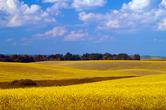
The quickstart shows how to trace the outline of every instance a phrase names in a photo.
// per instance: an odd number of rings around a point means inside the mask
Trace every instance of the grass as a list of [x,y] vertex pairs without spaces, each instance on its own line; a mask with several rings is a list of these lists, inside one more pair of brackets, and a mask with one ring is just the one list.
[[9,89],[0,89],[0,110],[58,110],[166,110],[166,61],[89,61],[85,62],[83,61],[73,62],[69,62],[51,62],[31,63],[27,64],[13,63],[0,63],[0,81],[10,81],[14,79],[28,78],[40,80],[54,80],[58,79],[69,80],[73,78],[77,79],[80,78],[108,77],[131,76],[139,76],[139,77],[119,79],[113,80],[103,81],[91,83],[66,86],[56,87],[45,87],[31,88]]

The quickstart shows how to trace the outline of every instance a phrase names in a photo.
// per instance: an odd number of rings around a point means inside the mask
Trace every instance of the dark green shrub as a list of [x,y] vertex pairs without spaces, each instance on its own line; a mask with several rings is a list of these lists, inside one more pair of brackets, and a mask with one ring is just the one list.
[[11,85],[15,87],[30,87],[37,86],[37,83],[34,81],[30,79],[23,79],[19,80],[15,80],[11,82]]

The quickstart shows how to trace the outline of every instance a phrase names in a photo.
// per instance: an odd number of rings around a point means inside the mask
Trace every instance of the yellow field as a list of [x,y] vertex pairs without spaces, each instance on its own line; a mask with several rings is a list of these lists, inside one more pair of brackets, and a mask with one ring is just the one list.
[[[70,67],[69,62],[63,62],[64,65],[63,66],[60,62],[56,62],[58,63],[54,65],[47,64],[48,62],[44,63],[36,64],[32,63],[28,64],[16,63],[0,63],[0,82],[16,80],[17,79],[28,79],[41,80],[45,80],[64,79],[80,78],[95,77],[99,77],[118,76],[125,76],[132,75],[132,73],[127,71],[125,70],[127,69],[122,70],[118,70],[116,71],[109,69],[111,70],[94,70],[84,69],[74,68]],[[71,67],[72,65],[72,64],[79,63],[77,62],[73,62],[72,61]],[[104,66],[108,64],[103,63],[103,67]],[[87,62],[88,65],[91,62]],[[80,64],[82,63],[81,61]],[[49,63],[51,63],[50,61]],[[135,71],[134,69],[133,71]]]
[[76,78],[95,77],[122,76],[132,76],[130,75],[140,76],[140,77],[120,79],[116,80],[104,81],[92,83],[59,87],[32,88],[22,89],[12,89],[0,90],[0,109],[3,110],[143,110],[166,110],[166,61],[114,61],[92,61],[84,62],[78,61],[80,62],[48,62],[24,64],[6,63],[0,63],[0,81],[10,81],[14,79],[28,78],[33,79],[57,79]]
[[135,76],[157,74],[161,74],[166,72],[166,62],[164,61],[75,61],[77,62],[71,61],[67,61],[63,62],[51,62],[31,63],[26,64],[18,63],[0,63],[0,82],[10,81],[18,79],[24,79],[45,80],[64,79],[77,78],[98,77],[121,76]]

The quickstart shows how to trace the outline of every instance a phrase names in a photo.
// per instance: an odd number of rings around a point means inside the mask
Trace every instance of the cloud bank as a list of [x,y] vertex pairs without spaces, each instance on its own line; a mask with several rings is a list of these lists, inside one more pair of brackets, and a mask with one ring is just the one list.
[[[165,30],[166,26],[165,24],[166,14],[166,0],[160,0],[162,1],[154,0],[133,0],[128,3],[124,3],[120,9],[118,10],[112,10],[111,12],[107,12],[103,14],[99,13],[85,12],[83,11],[79,13],[79,19],[84,22],[87,23],[92,23],[96,24],[97,28],[104,29],[109,29],[107,30],[116,29],[126,29],[141,28],[146,27],[151,28],[162,31]],[[94,21],[95,19],[95,23]]]
[[[103,32],[103,31],[118,30],[130,30],[135,29],[137,30],[146,28],[146,29],[158,31],[166,31],[166,0],[131,0],[127,3],[123,3],[119,9],[114,9],[110,7],[110,9],[104,12],[94,11],[95,9],[104,7],[108,3],[111,1],[107,0],[41,0],[41,4],[33,4],[29,5],[24,2],[20,0],[0,0],[0,27],[13,27],[28,26],[33,28],[33,25],[42,25],[40,24],[52,25],[52,29],[46,31],[42,33],[37,34],[37,36],[48,38],[54,38],[61,37],[65,39],[63,40],[70,41],[74,41],[83,39],[87,36],[89,36],[89,32],[79,31],[84,29],[82,28],[76,29],[68,29],[65,23],[60,23],[56,18],[64,14],[63,11],[69,10],[75,13],[79,17],[76,19],[75,20],[79,22],[81,26],[87,25],[84,28],[93,28],[93,30],[97,30]],[[48,5],[47,7],[43,7],[42,3],[43,4]],[[67,20],[68,15],[65,19]],[[74,27],[75,24],[71,25]],[[94,36],[96,35],[91,35]]]
[[35,24],[39,22],[53,22],[54,20],[53,18],[49,17],[49,14],[45,11],[44,11],[40,8],[42,7],[36,4],[33,4],[29,6],[23,2],[22,2],[18,0],[0,0],[0,25],[4,27],[16,27],[21,26],[27,24]]

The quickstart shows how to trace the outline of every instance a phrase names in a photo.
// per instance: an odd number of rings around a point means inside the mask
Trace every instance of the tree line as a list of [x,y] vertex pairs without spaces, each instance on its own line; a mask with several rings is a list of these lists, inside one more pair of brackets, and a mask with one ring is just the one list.
[[0,54],[0,62],[22,62],[26,63],[31,62],[48,61],[68,61],[73,60],[71,61],[87,60],[139,60],[141,59],[140,55],[137,54],[133,55],[129,55],[124,53],[118,54],[113,54],[107,53],[103,54],[99,53],[87,53],[82,55],[69,53],[65,53],[67,54],[62,55],[64,54],[45,55],[8,55]]

